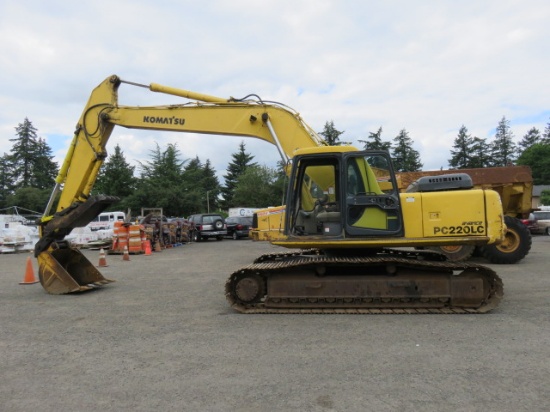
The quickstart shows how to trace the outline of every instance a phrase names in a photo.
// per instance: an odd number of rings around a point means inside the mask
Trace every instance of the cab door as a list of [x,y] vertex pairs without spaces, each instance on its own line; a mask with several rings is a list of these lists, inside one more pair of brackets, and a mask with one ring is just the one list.
[[338,152],[333,154],[318,154],[297,156],[294,160],[294,165],[289,185],[287,210],[286,215],[286,232],[288,236],[343,237],[343,232],[341,218],[341,190],[340,186],[341,182],[341,156]]
[[343,169],[341,185],[343,192],[345,231],[347,236],[351,237],[394,236],[402,236],[404,232],[402,214],[398,189],[391,161],[388,153],[383,151],[365,151],[348,153],[343,156]]

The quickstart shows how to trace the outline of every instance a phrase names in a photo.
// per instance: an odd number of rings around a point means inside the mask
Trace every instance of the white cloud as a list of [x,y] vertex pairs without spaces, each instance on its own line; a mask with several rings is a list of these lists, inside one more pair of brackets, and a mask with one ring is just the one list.
[[[0,80],[0,145],[8,151],[17,126],[27,116],[52,147],[61,164],[76,123],[92,89],[111,73],[143,84],[154,82],[225,97],[241,97],[249,93],[292,106],[318,132],[329,119],[344,133],[341,139],[356,142],[382,126],[384,139],[391,140],[403,128],[408,130],[427,170],[446,167],[454,137],[463,123],[473,135],[491,139],[502,115],[510,121],[517,141],[533,126],[543,130],[550,117],[548,102],[550,62],[547,54],[550,8],[545,1],[457,1],[421,2],[395,1],[251,1],[245,0],[197,2],[191,1],[42,1],[7,0],[0,4]],[[115,129],[108,148],[120,144],[129,162],[148,160],[149,151],[157,141],[162,146],[175,141],[185,158],[209,159],[221,176],[243,138],[194,135]],[[120,94],[121,103],[132,105],[175,103],[178,99],[124,86]],[[275,164],[279,154],[265,142],[247,138],[246,147],[258,162]]]

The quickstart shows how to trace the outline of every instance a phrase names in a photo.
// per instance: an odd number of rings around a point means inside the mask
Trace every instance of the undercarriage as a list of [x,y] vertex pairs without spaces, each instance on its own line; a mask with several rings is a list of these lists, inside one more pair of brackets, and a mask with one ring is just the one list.
[[243,313],[334,313],[357,314],[404,314],[425,313],[430,314],[485,313],[497,307],[503,295],[503,283],[494,271],[482,265],[462,262],[428,261],[421,255],[414,257],[397,253],[382,253],[368,257],[351,257],[329,256],[308,252],[303,254],[297,253],[263,256],[251,265],[241,268],[230,276],[226,283],[226,296],[232,308]]

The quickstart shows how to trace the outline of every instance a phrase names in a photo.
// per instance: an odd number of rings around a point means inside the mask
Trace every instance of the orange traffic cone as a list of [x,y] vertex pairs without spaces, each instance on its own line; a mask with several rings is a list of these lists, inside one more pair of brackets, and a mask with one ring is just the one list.
[[105,252],[103,248],[101,248],[100,251],[99,258],[99,262],[98,267],[106,267],[108,266],[106,260],[106,256]]
[[146,240],[145,243],[145,256],[148,256],[152,254],[151,251],[151,245],[150,240]]
[[125,261],[130,261],[129,253],[128,250],[127,246],[124,246],[124,250],[123,259]]
[[22,285],[27,284],[34,284],[39,282],[35,277],[31,259],[29,256],[27,259],[26,265],[26,269],[24,279],[24,280],[25,281],[18,283]]

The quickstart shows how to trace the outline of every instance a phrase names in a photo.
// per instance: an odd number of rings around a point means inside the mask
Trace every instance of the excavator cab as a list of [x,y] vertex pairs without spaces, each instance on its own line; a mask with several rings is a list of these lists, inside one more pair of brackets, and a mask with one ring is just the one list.
[[348,238],[402,236],[404,231],[399,194],[389,154],[382,151],[344,151],[331,153],[313,153],[296,156],[290,182],[288,196],[289,212],[287,216],[287,234],[292,237],[323,237]]

